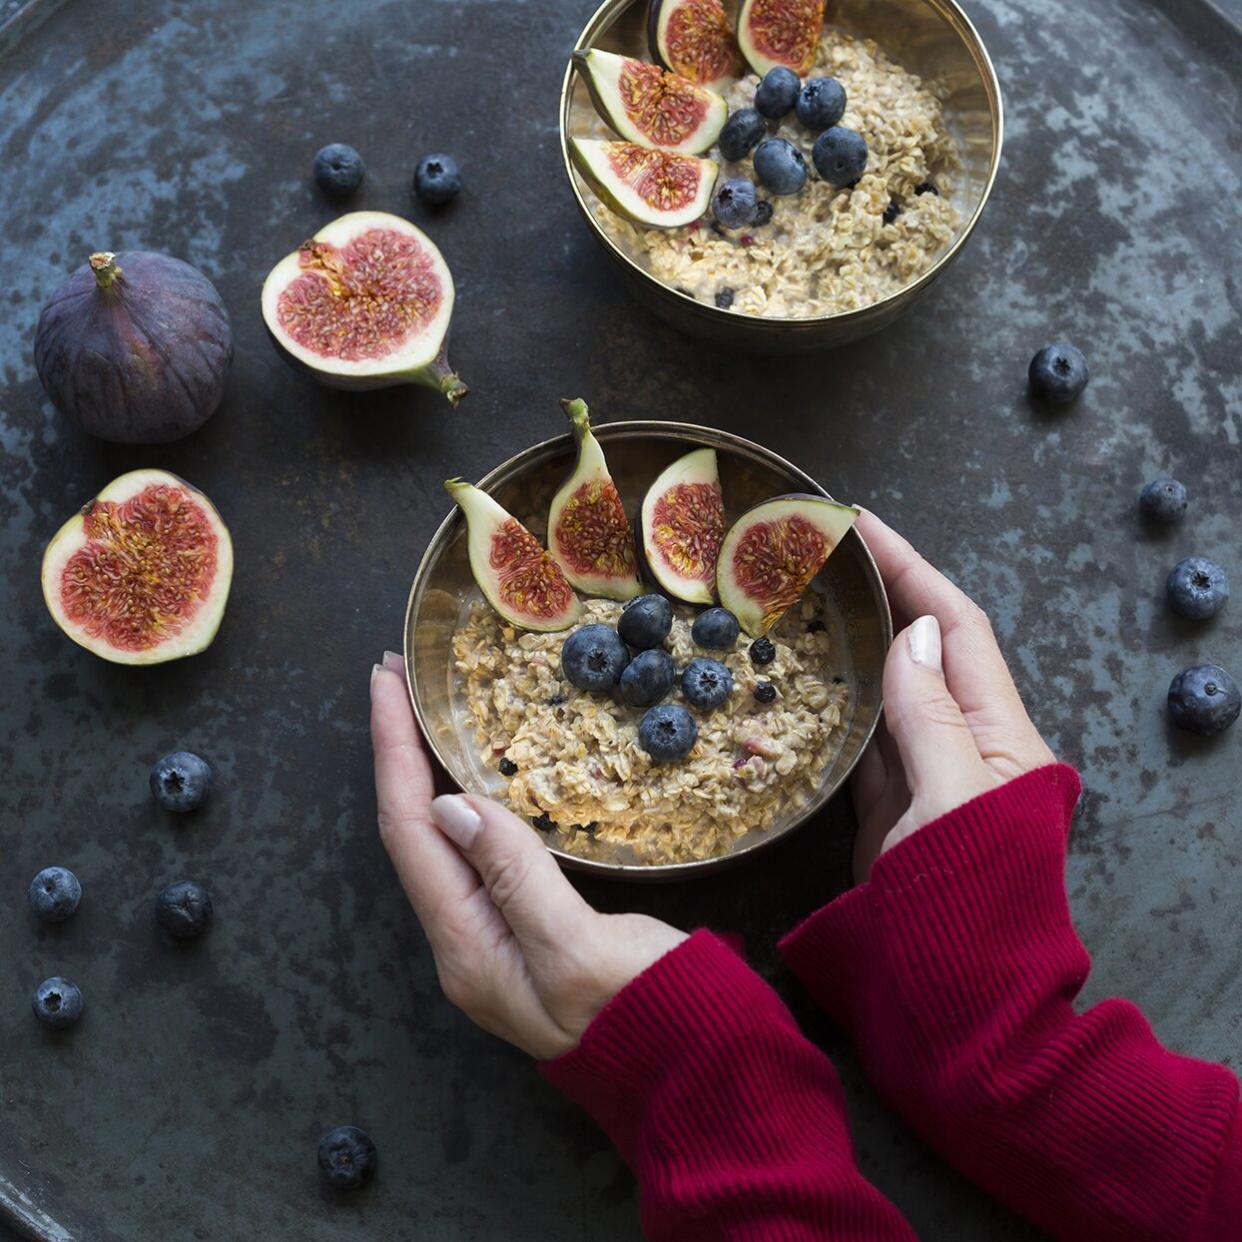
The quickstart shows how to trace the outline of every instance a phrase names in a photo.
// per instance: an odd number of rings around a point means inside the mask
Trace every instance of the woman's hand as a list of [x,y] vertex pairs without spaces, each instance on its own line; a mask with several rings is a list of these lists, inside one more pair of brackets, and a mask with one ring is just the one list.
[[427,934],[444,994],[478,1025],[543,1060],[573,1049],[592,1018],[623,986],[686,938],[684,932],[637,913],[607,917],[594,911],[571,886],[532,827],[489,799],[456,795],[434,797],[431,766],[410,708],[401,657],[389,653],[371,675],[372,727],[380,833],[403,886]]
[[926,824],[980,794],[1055,759],[1029,720],[986,616],[974,602],[922,558],[909,543],[866,510],[856,524],[879,566],[900,631],[889,651],[884,670],[885,720],[855,773],[851,789],[860,827],[855,849],[855,878],[865,881],[877,856]]

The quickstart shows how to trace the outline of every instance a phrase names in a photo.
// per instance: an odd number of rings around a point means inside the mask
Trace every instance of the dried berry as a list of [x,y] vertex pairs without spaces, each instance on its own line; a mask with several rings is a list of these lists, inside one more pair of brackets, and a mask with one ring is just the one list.
[[533,826],[540,831],[545,832],[550,832],[555,830],[557,826],[555,822],[544,812],[532,820]]
[[508,758],[504,756],[499,762],[498,768],[501,774],[507,777],[511,777],[518,772],[518,765]]
[[750,656],[753,663],[762,666],[770,663],[775,659],[776,649],[772,641],[764,636],[752,642],[750,649]]
[[768,681],[760,681],[755,687],[753,693],[756,700],[762,703],[769,703],[775,700],[777,696],[777,691],[775,685]]

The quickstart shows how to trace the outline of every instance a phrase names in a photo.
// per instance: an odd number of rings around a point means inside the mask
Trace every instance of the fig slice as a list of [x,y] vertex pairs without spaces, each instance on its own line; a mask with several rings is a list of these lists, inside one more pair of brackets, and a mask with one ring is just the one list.
[[575,468],[552,499],[548,521],[548,551],[573,586],[588,595],[626,601],[641,593],[633,533],[601,447],[590,428],[588,406],[582,399],[562,400],[562,405],[571,422],[578,452]]
[[653,64],[595,49],[574,52],[573,58],[586,83],[599,115],[619,136],[638,145],[694,156],[708,150],[715,142],[728,116],[728,105],[721,95]]
[[692,451],[666,467],[647,491],[640,514],[643,553],[650,574],[667,593],[688,603],[713,603],[718,554],[726,530],[716,451],[706,448]]
[[787,609],[798,601],[857,517],[860,510],[811,495],[791,495],[772,499],[751,509],[734,523],[723,541],[717,567],[717,585],[721,605],[733,612],[747,634],[756,639],[768,633]]
[[270,335],[285,355],[325,386],[353,390],[364,390],[414,383],[438,390],[456,407],[468,389],[447,362],[447,341],[456,293],[451,273],[439,249],[420,229],[400,217],[381,212],[350,212],[327,225],[273,268],[262,288],[262,314]]
[[570,143],[571,156],[575,165],[598,196],[616,213],[640,225],[671,228],[688,224],[703,216],[710,205],[719,165],[710,160],[655,150],[628,142],[573,138]]
[[207,648],[215,637],[227,603],[233,568],[233,553],[229,531],[206,496],[176,476],[160,470],[142,469],[118,476],[61,527],[44,553],[41,576],[44,598],[54,620],[73,641],[105,659],[119,664],[154,664],[196,654]]
[[547,632],[565,630],[579,620],[582,609],[577,596],[561,569],[532,533],[483,490],[460,479],[449,479],[444,486],[464,514],[467,524],[467,551],[472,573],[485,598],[501,617],[520,629]]
[[723,89],[740,74],[740,59],[735,38],[721,0],[651,0],[648,13],[648,42],[652,56],[669,70],[703,87],[713,90]]
[[822,32],[826,0],[741,0],[738,16],[738,44],[743,55],[753,70],[762,77],[773,68],[784,65],[804,77],[813,67]]

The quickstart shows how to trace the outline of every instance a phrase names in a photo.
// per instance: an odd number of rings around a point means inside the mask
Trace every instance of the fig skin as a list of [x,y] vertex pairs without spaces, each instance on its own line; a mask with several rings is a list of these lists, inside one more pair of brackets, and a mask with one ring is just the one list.
[[34,354],[38,376],[51,402],[89,434],[116,443],[161,444],[178,440],[194,432],[215,412],[223,396],[233,348],[229,318],[217,290],[201,272],[181,260],[159,253],[135,251],[118,253],[100,252],[76,270],[42,310],[36,332]]
[[[803,591],[855,523],[859,513],[858,508],[838,503],[823,496],[795,493],[776,497],[753,507],[734,522],[727,532],[722,543],[716,569],[717,593],[722,605],[736,616],[743,630],[753,639],[763,638],[797,599],[791,598],[765,599],[732,573],[733,554],[739,543],[752,528],[796,517],[814,529],[825,542],[826,550],[810,569]],[[774,562],[769,550],[769,557],[757,562],[770,568]]]

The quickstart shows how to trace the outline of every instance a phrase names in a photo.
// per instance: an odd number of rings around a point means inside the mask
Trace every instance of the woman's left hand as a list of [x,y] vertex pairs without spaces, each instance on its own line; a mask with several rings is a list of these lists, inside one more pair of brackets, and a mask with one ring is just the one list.
[[402,658],[390,653],[371,675],[372,728],[380,835],[428,938],[445,996],[480,1026],[543,1060],[571,1050],[600,1009],[626,984],[687,937],[684,932],[639,914],[602,915],[589,906],[570,884],[531,826],[492,800],[461,795],[434,797],[431,767],[408,701]]

